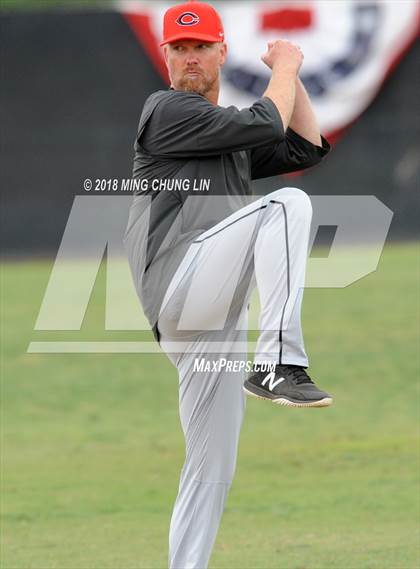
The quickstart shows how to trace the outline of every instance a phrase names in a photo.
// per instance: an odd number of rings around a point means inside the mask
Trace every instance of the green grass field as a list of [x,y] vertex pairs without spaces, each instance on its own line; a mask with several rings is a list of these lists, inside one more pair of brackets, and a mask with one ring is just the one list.
[[[304,327],[312,374],[321,387],[335,394],[335,405],[326,409],[290,409],[248,399],[235,478],[210,566],[214,569],[414,569],[418,567],[419,477],[418,414],[418,246],[403,244],[386,247],[377,271],[345,289],[307,289],[304,304]],[[48,279],[52,262],[3,263],[2,270],[2,530],[1,565],[3,569],[140,569],[166,567],[168,525],[183,460],[183,441],[178,420],[176,372],[163,354],[27,354],[26,349],[31,340],[60,337],[79,340],[80,334],[32,331]],[[103,269],[82,330],[85,338],[97,339],[102,321]],[[108,337],[134,339],[138,334],[108,333]]]

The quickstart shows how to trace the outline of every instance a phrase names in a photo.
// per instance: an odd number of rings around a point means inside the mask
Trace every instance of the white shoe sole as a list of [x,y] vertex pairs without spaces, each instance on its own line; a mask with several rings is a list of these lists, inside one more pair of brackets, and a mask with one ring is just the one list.
[[311,402],[304,402],[300,403],[294,402],[284,398],[272,399],[255,394],[244,387],[243,388],[246,394],[255,398],[265,400],[279,405],[293,407],[323,407],[330,406],[334,400],[330,397],[326,397],[320,400]]

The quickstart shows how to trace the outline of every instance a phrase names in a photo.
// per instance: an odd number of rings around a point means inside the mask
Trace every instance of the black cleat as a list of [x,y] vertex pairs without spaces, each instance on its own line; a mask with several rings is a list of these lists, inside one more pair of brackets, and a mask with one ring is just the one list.
[[304,367],[293,365],[276,365],[275,371],[270,372],[264,371],[253,371],[245,382],[243,388],[246,393],[254,397],[269,400],[274,403],[286,406],[301,407],[322,407],[331,405],[333,400],[330,394],[317,388],[315,384],[307,374]]

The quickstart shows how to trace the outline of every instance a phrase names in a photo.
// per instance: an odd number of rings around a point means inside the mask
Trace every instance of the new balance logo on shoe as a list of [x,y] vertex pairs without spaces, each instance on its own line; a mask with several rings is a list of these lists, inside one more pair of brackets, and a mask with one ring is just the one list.
[[262,386],[265,386],[269,381],[268,389],[271,391],[280,383],[286,379],[283,377],[281,377],[276,380],[275,379],[275,373],[274,371],[267,374],[267,375],[263,380],[261,383]]

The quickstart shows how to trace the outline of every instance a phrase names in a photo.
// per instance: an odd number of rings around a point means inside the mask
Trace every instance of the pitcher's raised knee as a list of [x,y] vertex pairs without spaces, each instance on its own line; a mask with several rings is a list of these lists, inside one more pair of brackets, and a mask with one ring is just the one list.
[[289,212],[294,214],[298,214],[302,217],[311,219],[312,215],[312,205],[311,200],[308,194],[302,190],[296,187],[285,187],[272,192],[266,196],[269,201],[279,202],[285,206],[286,210],[286,214]]

